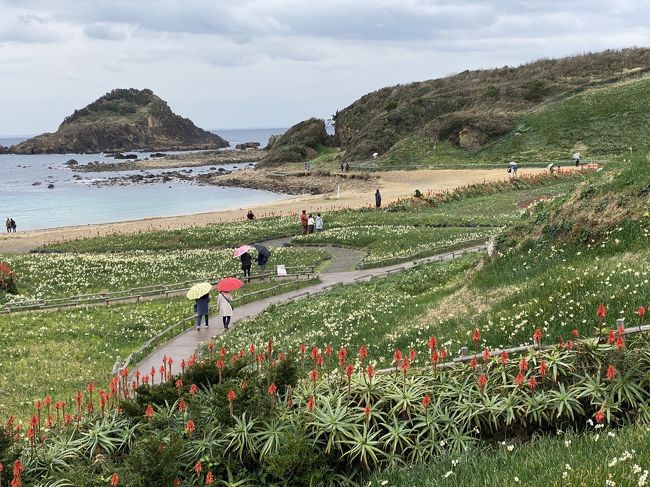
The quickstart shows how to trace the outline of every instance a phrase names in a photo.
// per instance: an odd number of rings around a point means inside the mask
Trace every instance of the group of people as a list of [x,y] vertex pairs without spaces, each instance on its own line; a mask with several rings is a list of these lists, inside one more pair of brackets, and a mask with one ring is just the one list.
[[12,218],[7,218],[6,221],[6,229],[8,233],[16,233],[16,223],[14,219]]
[[307,214],[307,210],[302,210],[300,217],[302,228],[302,234],[310,234],[315,232],[313,231],[319,232],[323,231],[324,227],[324,222],[322,216],[318,212],[315,218],[312,214]]
[[[253,259],[251,255],[247,252],[240,255],[241,267],[245,278],[250,282],[251,271]],[[268,262],[269,256],[263,253],[259,253],[255,259],[260,268],[260,272],[264,272],[266,266]]]
[[[217,302],[219,313],[222,317],[224,330],[229,330],[229,326],[233,315],[232,301],[232,297],[228,292],[222,291],[219,294]],[[207,329],[209,326],[208,315],[209,317],[209,303],[211,299],[210,294],[208,293],[195,300],[194,309],[197,321],[196,320],[197,331],[200,329],[202,321],[204,321],[204,325]]]
[[349,172],[350,168],[350,166],[348,162],[345,162],[345,164],[342,160],[340,163],[340,169],[341,173],[346,172],[346,173]]

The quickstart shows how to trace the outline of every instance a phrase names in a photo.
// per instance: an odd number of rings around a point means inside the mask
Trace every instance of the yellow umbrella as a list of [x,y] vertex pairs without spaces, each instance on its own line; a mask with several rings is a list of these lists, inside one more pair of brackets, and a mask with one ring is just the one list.
[[191,300],[199,298],[209,293],[213,286],[208,282],[201,282],[203,283],[196,284],[190,288],[186,295],[187,298]]

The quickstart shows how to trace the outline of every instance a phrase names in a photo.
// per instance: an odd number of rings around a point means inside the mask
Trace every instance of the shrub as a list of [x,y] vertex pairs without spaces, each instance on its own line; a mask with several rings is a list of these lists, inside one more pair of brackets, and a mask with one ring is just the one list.
[[0,261],[0,291],[4,291],[11,294],[18,294],[16,279],[16,275],[12,268],[6,263]]

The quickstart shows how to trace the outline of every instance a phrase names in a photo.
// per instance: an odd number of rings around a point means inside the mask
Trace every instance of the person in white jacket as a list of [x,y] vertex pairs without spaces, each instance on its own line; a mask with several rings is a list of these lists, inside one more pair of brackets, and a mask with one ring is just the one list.
[[233,314],[233,309],[231,303],[232,299],[231,295],[227,292],[220,292],[217,302],[219,313],[222,317],[224,329],[228,331]]

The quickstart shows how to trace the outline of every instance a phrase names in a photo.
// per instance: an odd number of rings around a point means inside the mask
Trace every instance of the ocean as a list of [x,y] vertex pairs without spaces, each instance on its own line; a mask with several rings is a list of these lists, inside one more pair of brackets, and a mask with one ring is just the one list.
[[[0,154],[0,217],[2,225],[8,216],[16,221],[18,231],[132,220],[154,217],[172,216],[248,207],[253,205],[283,199],[287,196],[269,192],[242,188],[231,188],[179,182],[155,183],[97,187],[90,184],[93,180],[101,180],[112,177],[133,174],[157,174],[166,170],[129,171],[89,173],[74,173],[65,164],[70,158],[82,163],[94,161],[115,162],[101,154],[88,154],[14,155]],[[283,133],[286,128],[270,129],[227,129],[213,131],[230,142],[232,147],[239,143],[254,141],[265,146],[270,136]],[[10,146],[29,137],[0,137],[0,145]],[[219,166],[229,170],[236,170],[248,167],[248,162]],[[194,168],[193,174],[209,171],[208,167]],[[147,157],[150,153],[140,153],[139,158]],[[76,174],[83,177],[80,181],[72,177]],[[53,184],[54,188],[48,190],[48,184]]]

